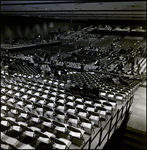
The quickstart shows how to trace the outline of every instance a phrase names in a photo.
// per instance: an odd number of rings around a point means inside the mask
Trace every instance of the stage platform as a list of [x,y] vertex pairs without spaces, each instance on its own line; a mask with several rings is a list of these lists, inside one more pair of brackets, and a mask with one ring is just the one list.
[[1,50],[6,50],[6,49],[11,52],[18,51],[26,50],[35,49],[46,47],[50,46],[54,46],[62,44],[62,42],[60,41],[54,41],[49,43],[43,44],[19,44],[15,45],[5,44],[1,44]]

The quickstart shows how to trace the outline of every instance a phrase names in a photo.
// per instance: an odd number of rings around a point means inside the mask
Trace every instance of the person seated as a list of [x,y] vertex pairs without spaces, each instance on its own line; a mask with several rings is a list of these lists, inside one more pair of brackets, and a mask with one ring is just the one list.
[[122,78],[119,79],[119,80],[122,85],[130,86],[129,85],[129,83],[125,80]]
[[88,94],[89,94],[89,89],[86,83],[84,83],[83,86],[82,92]]
[[99,88],[95,86],[92,88],[91,88],[89,92],[92,94],[97,95],[95,96],[99,96]]
[[72,83],[71,84],[71,80],[67,80],[64,86],[65,87],[65,91],[66,91],[70,90],[68,89],[73,90],[73,86],[74,87]]
[[121,84],[118,77],[113,77],[112,79],[113,83],[117,85],[121,85]]
[[74,87],[73,86],[73,90],[80,92],[81,92],[81,90],[79,84],[76,83]]

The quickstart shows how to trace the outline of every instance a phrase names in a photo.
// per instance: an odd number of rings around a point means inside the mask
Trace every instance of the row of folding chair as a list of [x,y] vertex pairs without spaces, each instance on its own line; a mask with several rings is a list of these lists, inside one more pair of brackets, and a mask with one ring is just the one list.
[[[61,115],[60,115],[58,113],[60,112],[65,112],[65,105],[62,105],[62,103],[58,102],[56,107],[53,107],[54,103],[48,103],[50,104],[46,106],[46,104],[42,109],[41,105],[34,104],[34,106],[31,102],[27,101],[24,101],[25,103],[25,105],[22,105],[23,101],[21,101],[19,98],[19,101],[14,103],[14,99],[10,98],[9,100],[3,96],[2,97],[2,102],[4,97],[7,101],[7,103],[14,107],[23,109],[23,107],[26,112],[32,112],[36,115],[39,115],[40,116],[44,114],[45,117],[52,118],[57,118],[59,121],[60,119],[63,121],[64,114],[62,114],[62,119],[61,119]],[[77,109],[78,107],[79,113],[79,117],[81,114],[81,117],[85,117],[86,118],[88,113],[83,109],[83,110],[80,108],[84,106],[82,102],[81,105],[77,100]],[[68,108],[66,112],[68,113],[68,112],[72,114],[74,114],[74,112],[76,112],[74,107],[70,105],[71,103],[70,101],[67,106],[67,108]],[[91,105],[92,106],[88,106],[88,104],[86,104],[87,106],[87,110],[89,111],[91,111],[89,110],[94,111],[95,108]],[[98,113],[94,113],[98,115],[96,116],[100,118]],[[106,110],[104,109],[102,110],[106,112]],[[14,109],[12,113],[16,112],[14,111]],[[55,111],[59,110],[59,112],[57,112]],[[80,111],[84,111],[82,112],[80,112]],[[6,102],[5,100],[4,102]],[[99,103],[98,105],[100,105]],[[110,105],[109,107],[111,107]],[[15,113],[14,115],[16,115]],[[56,115],[56,114],[58,114],[58,115]],[[98,119],[97,121],[99,121]],[[98,126],[98,123],[97,124]]]
[[3,143],[6,147],[6,144],[10,146],[7,148],[10,148],[11,147],[15,149],[23,149],[27,148],[32,149],[49,149],[47,148],[53,149],[51,148],[68,149],[71,145],[71,141],[67,139],[58,137],[57,138],[54,134],[47,131],[40,131],[42,130],[38,128],[33,126],[29,126],[26,124],[22,122],[16,122],[11,118],[6,117],[6,120],[4,117],[1,121],[1,127],[6,127],[8,128],[7,131],[3,132],[2,130],[1,139]]
[[[96,111],[96,107],[98,102],[101,103],[99,106],[105,106],[103,103],[100,102],[103,100],[99,100],[99,102],[96,98],[94,103],[94,101],[93,101],[88,97],[83,98],[79,95],[72,96],[72,95],[67,96],[66,98],[64,97],[59,96],[57,97],[54,96],[50,97],[49,98],[44,100],[44,98],[38,96],[38,101],[37,98],[30,94],[30,98],[29,96],[28,98],[29,93],[27,96],[26,93],[21,92],[25,95],[21,95],[21,98],[18,98],[18,102],[16,102],[17,100],[17,96],[16,98],[10,94],[12,94],[13,93],[7,93],[8,97],[7,99],[6,95],[2,96],[2,100],[6,101],[11,104],[15,103],[16,107],[25,107],[27,109],[31,110],[33,109],[35,104],[38,103],[38,105],[46,105],[54,109],[54,108],[58,108],[58,107],[62,108],[62,112],[63,111],[69,107],[81,107],[87,109],[88,109],[88,105],[89,105],[93,105],[91,107],[89,106],[89,109],[91,109],[94,111]],[[102,102],[108,103],[109,107],[106,106],[106,108],[109,109],[107,108],[111,109],[111,113],[112,111],[113,105],[116,110],[116,102],[114,101],[109,102],[106,100]],[[15,94],[13,92],[14,96]],[[15,93],[18,94],[20,93]],[[63,95],[65,94],[60,94]],[[11,97],[10,99],[8,98]],[[79,104],[81,103],[82,105]],[[26,99],[25,97],[26,96]],[[23,98],[25,99],[22,99]],[[110,107],[112,108],[109,108]]]
[[[70,134],[72,135],[68,134],[72,137],[70,138],[75,138],[73,137],[80,139],[81,139],[81,135],[83,140],[84,138],[83,139],[84,130],[77,128],[71,127],[67,124],[65,125],[66,131],[63,127],[65,126],[61,123],[58,123],[60,122],[54,120],[52,121],[48,119],[41,116],[40,115],[41,121],[42,121],[41,126],[46,126],[46,128],[49,128],[49,123],[53,122],[52,123],[54,127],[55,131],[56,132],[60,132],[58,133],[62,132],[62,133],[66,132],[67,128],[69,128],[69,130],[72,130],[71,133],[76,132],[74,131],[75,129],[76,131],[77,129],[76,134],[78,130],[78,135],[79,133],[79,136],[74,134]],[[24,126],[25,126],[25,130],[24,130],[26,133],[26,130],[30,130],[29,131],[31,130],[27,129],[26,124],[26,121],[24,122],[19,121],[18,123],[19,123],[21,127]],[[7,117],[5,116],[6,119],[10,119],[12,121],[10,121],[12,125],[12,122],[16,124],[15,125],[17,124],[15,123],[16,121],[13,117],[13,120],[11,117]],[[36,127],[29,125],[29,127],[33,130],[41,131],[40,130],[40,129]],[[3,122],[3,125],[7,124]],[[67,139],[64,141],[68,141]],[[46,129],[45,132],[47,132]],[[71,132],[69,131],[67,131],[69,132]],[[13,133],[12,135],[14,135]],[[32,119],[32,116],[31,117]]]

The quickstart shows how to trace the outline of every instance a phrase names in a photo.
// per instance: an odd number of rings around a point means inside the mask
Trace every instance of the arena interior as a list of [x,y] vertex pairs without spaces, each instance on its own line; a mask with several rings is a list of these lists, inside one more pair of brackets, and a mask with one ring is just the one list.
[[146,1],[110,1],[104,2],[100,0],[85,1],[79,0],[58,1],[54,0],[52,1],[1,1],[1,149],[105,149],[146,149],[146,50]]

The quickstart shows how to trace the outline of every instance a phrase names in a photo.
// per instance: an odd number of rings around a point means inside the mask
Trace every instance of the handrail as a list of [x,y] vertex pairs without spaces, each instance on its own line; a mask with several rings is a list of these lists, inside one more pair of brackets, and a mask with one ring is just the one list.
[[[95,149],[99,146],[100,146],[102,142],[103,142],[107,135],[108,135],[108,139],[106,140],[109,140],[110,132],[114,129],[115,131],[119,121],[124,119],[122,118],[127,115],[128,110],[129,111],[131,104],[132,106],[133,100],[133,95],[125,104],[125,105],[120,108],[122,109],[118,109],[116,113],[112,116],[111,117],[105,125],[105,126],[100,128],[97,133],[96,133],[92,139],[91,138],[90,136],[89,138],[85,144],[83,145],[82,149],[83,149],[85,145],[89,142],[89,146],[88,148],[89,150],[92,142],[96,137],[100,132],[99,142],[98,140],[98,142],[95,148]],[[104,130],[108,124],[109,122],[110,124],[109,129],[105,135],[104,136],[102,140],[102,134]],[[116,117],[116,120],[114,124],[112,126],[112,122],[115,117]],[[126,112],[123,112],[124,108],[126,108],[125,111]],[[117,116],[121,115],[120,116],[120,117]]]

